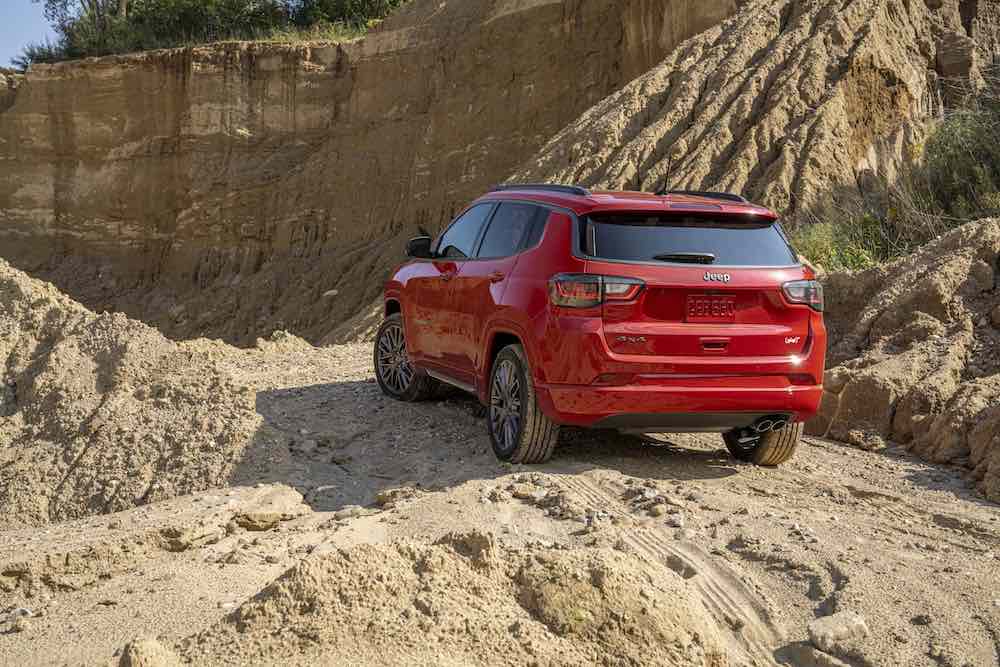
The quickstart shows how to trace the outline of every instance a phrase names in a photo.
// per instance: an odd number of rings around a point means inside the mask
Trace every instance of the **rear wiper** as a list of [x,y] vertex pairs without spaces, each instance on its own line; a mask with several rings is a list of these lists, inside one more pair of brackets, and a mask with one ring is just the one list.
[[676,253],[667,253],[654,256],[653,259],[661,261],[702,264],[711,264],[715,262],[716,258],[715,254],[704,252],[678,252]]

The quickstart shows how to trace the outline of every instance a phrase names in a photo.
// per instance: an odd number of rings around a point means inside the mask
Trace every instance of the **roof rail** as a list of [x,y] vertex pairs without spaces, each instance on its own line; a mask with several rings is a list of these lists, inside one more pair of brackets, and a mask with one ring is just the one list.
[[549,184],[541,183],[526,183],[522,184],[502,184],[494,186],[490,192],[496,192],[514,190],[533,190],[555,192],[583,196],[590,196],[590,192],[584,188],[572,185]]
[[726,192],[698,191],[694,190],[669,190],[663,194],[669,195],[672,194],[703,197],[711,199],[715,199],[745,204],[750,202],[740,195]]

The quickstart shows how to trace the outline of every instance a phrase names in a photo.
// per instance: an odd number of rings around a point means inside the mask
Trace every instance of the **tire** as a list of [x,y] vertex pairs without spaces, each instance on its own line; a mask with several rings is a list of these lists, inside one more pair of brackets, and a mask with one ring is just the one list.
[[490,439],[496,456],[501,460],[516,463],[535,464],[547,462],[551,457],[558,439],[559,427],[544,414],[538,404],[529,365],[522,346],[514,344],[502,349],[494,361],[490,376],[489,401],[487,408],[487,422]]
[[800,422],[788,425],[777,431],[770,431],[762,434],[756,442],[742,445],[738,442],[738,431],[731,431],[723,435],[726,446],[734,458],[763,466],[775,466],[785,463],[793,457],[801,438],[805,424]]
[[401,314],[395,313],[386,318],[377,331],[373,348],[373,362],[376,379],[383,393],[398,400],[409,402],[425,400],[433,396],[437,388],[437,382],[422,370],[413,366],[409,363],[406,351],[405,331]]

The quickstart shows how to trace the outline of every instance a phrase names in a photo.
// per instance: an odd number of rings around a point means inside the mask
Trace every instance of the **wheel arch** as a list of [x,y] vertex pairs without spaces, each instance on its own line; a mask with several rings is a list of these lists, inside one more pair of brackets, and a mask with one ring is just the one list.
[[483,364],[481,371],[482,381],[477,382],[479,398],[485,403],[488,399],[490,376],[495,359],[501,350],[510,345],[518,343],[523,349],[533,373],[535,368],[529,348],[526,344],[524,335],[514,326],[505,323],[491,328],[485,340],[485,345],[482,358]]

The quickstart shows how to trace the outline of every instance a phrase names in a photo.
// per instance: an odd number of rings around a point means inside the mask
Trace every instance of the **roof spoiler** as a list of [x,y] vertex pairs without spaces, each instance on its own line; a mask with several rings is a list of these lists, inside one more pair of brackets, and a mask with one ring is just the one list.
[[725,192],[702,191],[690,190],[671,190],[661,193],[665,195],[670,195],[674,194],[679,195],[694,196],[706,198],[726,201],[743,204],[747,204],[750,202],[742,196],[737,194]]

